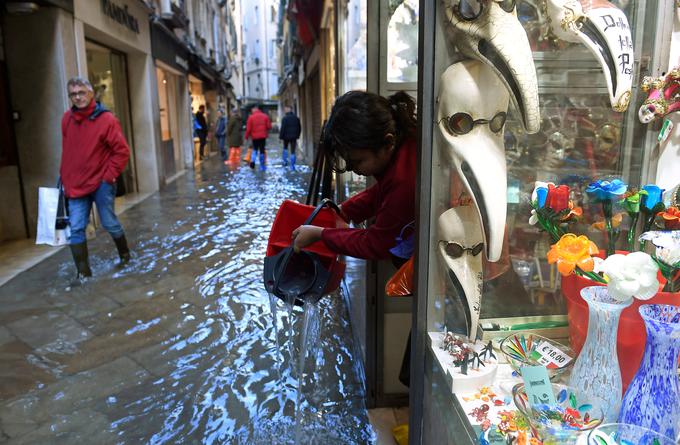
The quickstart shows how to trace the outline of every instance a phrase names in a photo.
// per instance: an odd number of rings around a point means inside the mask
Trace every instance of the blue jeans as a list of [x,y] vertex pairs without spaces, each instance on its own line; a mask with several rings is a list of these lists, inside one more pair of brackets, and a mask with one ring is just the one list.
[[226,136],[216,136],[217,141],[220,152],[223,159],[225,162],[228,158],[228,155],[226,151],[225,143],[226,139]]
[[102,182],[96,191],[86,196],[79,198],[68,198],[69,220],[71,231],[70,244],[78,244],[86,242],[86,236],[85,232],[89,219],[92,203],[95,202],[102,226],[114,238],[119,238],[124,236],[124,231],[114,212],[114,204],[116,185]]

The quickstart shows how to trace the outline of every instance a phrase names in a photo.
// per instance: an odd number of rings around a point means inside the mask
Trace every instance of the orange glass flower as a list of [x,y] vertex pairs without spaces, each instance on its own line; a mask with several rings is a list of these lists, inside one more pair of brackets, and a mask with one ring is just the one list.
[[[612,217],[612,227],[615,228],[619,227],[623,219],[624,212],[619,212],[621,213],[614,214]],[[596,230],[601,231],[605,230],[605,223],[604,219],[599,221],[595,222],[590,226],[591,228]]]
[[576,219],[581,217],[583,213],[583,212],[582,208],[574,205],[573,201],[569,201],[568,208],[569,212],[564,215],[561,219],[561,221],[567,221],[573,218]]
[[552,245],[550,250],[547,255],[547,259],[550,264],[557,263],[558,271],[564,276],[571,275],[577,266],[585,272],[589,272],[593,270],[594,266],[594,262],[592,255],[599,253],[598,247],[584,235],[579,236],[570,233],[562,236],[556,244]]
[[664,223],[665,229],[670,230],[675,230],[680,229],[680,209],[676,207],[670,207],[663,212],[659,212],[657,215],[661,217]]

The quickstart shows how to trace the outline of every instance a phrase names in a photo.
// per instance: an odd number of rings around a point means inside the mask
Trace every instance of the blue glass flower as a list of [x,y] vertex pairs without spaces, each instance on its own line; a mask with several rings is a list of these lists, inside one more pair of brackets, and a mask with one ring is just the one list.
[[657,186],[652,184],[649,184],[642,187],[642,189],[647,193],[641,195],[641,203],[647,210],[651,210],[661,201],[664,190]]
[[536,190],[538,208],[543,208],[545,205],[548,194],[548,188],[546,187],[537,187]]
[[586,188],[586,192],[590,197],[596,201],[614,200],[617,199],[627,191],[627,185],[619,179],[615,179],[611,181],[605,180],[598,180],[592,183]]

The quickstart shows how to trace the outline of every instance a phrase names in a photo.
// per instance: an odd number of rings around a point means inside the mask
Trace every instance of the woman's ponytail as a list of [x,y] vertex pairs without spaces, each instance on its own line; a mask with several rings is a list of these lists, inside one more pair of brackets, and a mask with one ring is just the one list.
[[390,105],[393,117],[396,123],[399,138],[398,145],[407,137],[415,135],[417,126],[416,109],[416,105],[414,99],[407,93],[403,91],[400,91],[388,97],[388,101]]

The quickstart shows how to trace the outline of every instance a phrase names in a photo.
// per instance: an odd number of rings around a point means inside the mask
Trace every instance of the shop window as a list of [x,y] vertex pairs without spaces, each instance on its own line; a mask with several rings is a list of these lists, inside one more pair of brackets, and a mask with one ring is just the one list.
[[390,19],[388,23],[387,38],[387,81],[396,83],[417,82],[418,74],[417,66],[418,46],[418,0],[407,0],[399,1],[389,0]]
[[366,89],[366,82],[367,68],[366,59],[367,37],[367,0],[351,0],[347,3],[344,21],[341,25],[341,29],[344,31],[340,37],[344,51],[342,63],[343,63],[341,92],[344,92],[357,89]]

